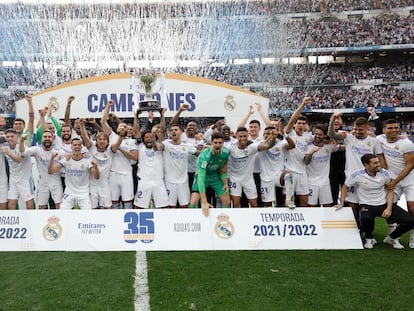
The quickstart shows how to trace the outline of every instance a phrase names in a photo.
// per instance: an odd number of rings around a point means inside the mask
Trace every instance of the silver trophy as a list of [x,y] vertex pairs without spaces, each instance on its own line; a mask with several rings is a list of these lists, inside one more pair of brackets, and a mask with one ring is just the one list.
[[153,92],[153,87],[154,87],[157,80],[156,75],[152,73],[148,70],[147,72],[139,77],[139,83],[141,87],[145,92],[145,96],[144,100],[140,101],[139,102],[139,106],[138,110],[139,112],[146,111],[159,111],[161,107],[161,106],[159,101],[152,98]]

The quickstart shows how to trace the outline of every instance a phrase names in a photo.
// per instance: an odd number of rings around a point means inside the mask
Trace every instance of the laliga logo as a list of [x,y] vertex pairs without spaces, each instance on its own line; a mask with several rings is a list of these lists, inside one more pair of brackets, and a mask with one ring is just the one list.
[[229,216],[225,214],[219,214],[217,217],[218,221],[215,225],[215,231],[218,237],[222,238],[223,239],[229,239],[234,235],[235,231],[233,224],[229,221]]
[[48,223],[43,229],[43,235],[46,240],[50,241],[54,241],[58,239],[62,234],[62,228],[60,224],[59,223],[60,219],[56,216],[53,216],[48,219]]
[[224,108],[229,111],[231,111],[235,109],[236,105],[236,101],[235,101],[233,96],[232,95],[228,95],[227,97],[226,95],[226,99],[224,103]]

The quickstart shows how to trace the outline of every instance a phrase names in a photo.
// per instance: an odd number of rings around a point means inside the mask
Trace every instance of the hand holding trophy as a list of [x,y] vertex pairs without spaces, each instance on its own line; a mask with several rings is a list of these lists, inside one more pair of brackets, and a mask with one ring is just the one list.
[[159,111],[161,107],[160,106],[160,102],[157,100],[152,98],[153,92],[153,87],[155,86],[157,79],[155,74],[149,71],[147,71],[147,72],[139,77],[139,81],[141,88],[143,88],[145,92],[145,98],[144,100],[139,102],[139,106],[138,111]]

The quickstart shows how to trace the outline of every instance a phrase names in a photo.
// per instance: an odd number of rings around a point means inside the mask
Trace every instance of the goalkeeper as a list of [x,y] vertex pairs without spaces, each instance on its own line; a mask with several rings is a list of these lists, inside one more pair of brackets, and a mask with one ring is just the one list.
[[192,192],[189,207],[194,208],[198,207],[200,199],[202,211],[205,216],[209,216],[209,209],[211,206],[207,199],[206,193],[206,189],[209,185],[221,200],[223,207],[230,207],[230,200],[227,176],[227,161],[229,156],[229,152],[227,148],[223,148],[224,140],[224,135],[220,132],[212,134],[211,142],[211,146],[203,150],[198,157],[197,165],[197,169],[192,187]]

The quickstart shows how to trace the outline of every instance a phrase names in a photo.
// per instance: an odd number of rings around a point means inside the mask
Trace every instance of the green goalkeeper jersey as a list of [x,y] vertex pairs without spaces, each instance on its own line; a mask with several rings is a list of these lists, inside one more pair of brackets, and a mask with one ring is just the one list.
[[227,148],[223,147],[220,153],[216,155],[213,151],[212,147],[208,147],[201,152],[198,158],[197,163],[197,169],[196,173],[198,182],[198,187],[200,192],[205,192],[205,182],[208,181],[220,180],[220,171],[227,163],[229,156],[229,151]]

